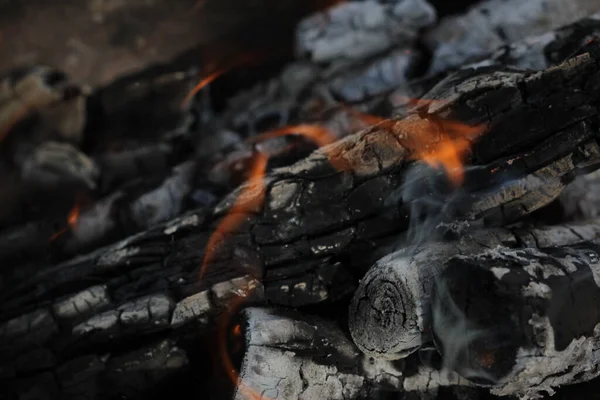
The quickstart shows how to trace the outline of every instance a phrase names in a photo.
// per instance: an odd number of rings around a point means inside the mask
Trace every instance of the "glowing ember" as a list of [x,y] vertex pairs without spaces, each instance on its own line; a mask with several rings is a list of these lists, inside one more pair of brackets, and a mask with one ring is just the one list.
[[238,323],[234,328],[233,330],[233,334],[238,337],[242,336],[241,335],[241,327]]
[[68,214],[67,220],[68,226],[62,229],[55,233],[50,237],[49,241],[53,241],[64,234],[69,230],[67,229],[75,230],[79,218],[80,212],[80,208],[78,204],[75,204]]

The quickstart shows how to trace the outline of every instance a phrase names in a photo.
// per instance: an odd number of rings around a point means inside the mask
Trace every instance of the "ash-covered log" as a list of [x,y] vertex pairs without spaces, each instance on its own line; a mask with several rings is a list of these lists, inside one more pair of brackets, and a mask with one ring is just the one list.
[[390,254],[377,262],[361,281],[352,301],[349,313],[349,327],[354,341],[363,352],[383,359],[399,359],[419,350],[423,344],[431,340],[431,297],[435,282],[448,260],[459,255],[473,255],[482,253],[491,248],[502,248],[508,251],[525,246],[544,249],[551,247],[572,245],[587,240],[592,240],[600,237],[600,226],[597,220],[583,223],[514,230],[499,229],[476,232],[462,236],[459,240],[434,243],[426,243],[420,246],[409,246]]
[[243,335],[244,341],[243,357],[239,377],[236,381],[236,392],[233,398],[239,400],[263,396],[270,399],[304,399],[308,400],[329,399],[369,399],[376,398],[382,390],[398,390],[402,388],[403,376],[401,364],[396,365],[388,361],[374,359],[361,353],[343,331],[334,322],[288,310],[249,308],[244,310],[241,324],[244,328],[239,331],[240,324],[235,328],[238,335]]
[[[3,300],[1,315],[4,335],[30,349],[41,348],[49,361],[40,369],[8,363],[5,375],[12,385],[23,387],[24,377],[31,374],[40,379],[60,379],[62,389],[69,386],[65,376],[54,377],[50,372],[64,364],[87,355],[104,362],[104,355],[131,351],[138,339],[164,338],[176,328],[194,326],[201,314],[207,321],[226,307],[215,305],[223,292],[234,293],[258,277],[264,283],[266,300],[283,305],[299,306],[344,300],[353,291],[358,279],[379,254],[391,251],[384,245],[403,243],[413,217],[442,216],[441,222],[455,222],[456,218],[500,224],[515,220],[550,202],[577,173],[596,168],[599,164],[597,113],[598,57],[593,48],[563,64],[540,72],[507,71],[499,67],[464,71],[442,82],[407,118],[387,121],[322,149],[290,167],[276,169],[266,176],[265,203],[253,201],[261,190],[238,190],[215,209],[195,211],[105,248],[58,265],[7,265],[2,276]],[[460,140],[455,130],[445,128],[448,120],[463,126],[483,126],[466,161],[463,188],[453,190],[443,172],[417,167],[419,132],[434,132],[426,146],[434,146],[448,138]],[[72,323],[54,315],[56,302],[78,298],[100,297],[99,306]],[[233,208],[243,221],[209,252],[215,254],[200,281],[206,246],[213,231]],[[455,195],[444,210],[415,216],[414,206],[432,199],[431,188]],[[91,380],[105,381],[104,371],[98,367]],[[231,207],[241,192],[245,194],[238,207]],[[87,294],[94,286],[103,296]],[[508,232],[508,242],[514,242],[514,234]],[[450,233],[462,233],[451,226]]]
[[444,19],[426,35],[425,41],[433,53],[428,73],[433,74],[461,66],[474,57],[479,57],[504,45],[521,40],[523,37],[538,35],[564,25],[572,23],[600,10],[600,6],[595,0],[534,0],[523,2],[516,0],[493,0],[480,2],[463,15],[449,16]]
[[584,242],[577,245],[552,247],[543,250],[530,248],[515,250],[500,247],[475,255],[456,256],[439,264],[440,274],[435,285],[432,304],[432,324],[434,340],[443,357],[445,365],[473,382],[492,386],[491,392],[499,395],[518,394],[529,397],[553,393],[558,386],[590,380],[600,375],[598,364],[600,355],[597,325],[600,320],[600,281],[598,277],[600,248],[597,242]]
[[[474,144],[474,154],[467,162],[464,185],[455,195],[458,203],[450,202],[435,214],[452,220],[458,215],[470,220],[484,219],[490,223],[504,223],[529,213],[553,200],[579,168],[586,172],[598,163],[595,101],[598,95],[594,78],[598,73],[594,54],[586,53],[562,65],[537,74],[488,70],[469,76],[463,73],[445,81],[430,94],[444,100],[429,102],[403,120],[391,121],[349,137],[322,149],[291,167],[277,169],[268,175],[264,206],[244,208],[245,201],[236,211],[244,217],[243,221],[221,245],[202,282],[197,282],[206,240],[235,200],[239,191],[230,195],[213,213],[197,212],[174,223],[175,228],[184,221],[185,229],[160,227],[115,246],[116,258],[110,261],[110,269],[123,265],[162,263],[167,255],[188,286],[183,296],[223,279],[226,274],[257,274],[264,279],[269,297],[281,304],[298,305],[336,299],[353,291],[353,283],[384,249],[385,239],[407,233],[414,204],[431,199],[428,189],[445,182],[445,174],[414,170],[415,140],[422,129],[433,131],[432,146],[446,135],[439,123],[453,117],[485,125],[487,129]],[[106,267],[107,254],[95,253],[52,270],[38,266],[36,275],[20,284],[10,284],[13,305],[36,304],[39,299],[59,296],[65,284],[89,276],[97,276],[98,263]],[[60,277],[60,283],[47,279],[47,272],[71,270]],[[163,278],[150,276],[151,287]],[[170,240],[176,232],[180,240]]]
[[[348,109],[347,104],[351,104],[355,110],[378,115],[405,115],[416,99],[423,97],[430,89],[450,72],[446,69],[426,78],[418,78],[421,74],[413,68],[419,58],[419,51],[405,44],[397,43],[390,49],[363,62],[324,70],[323,66],[303,60],[291,63],[277,78],[246,91],[233,98],[223,117],[225,124],[236,130],[255,132],[262,126],[267,128],[276,124],[317,122],[325,126],[337,137],[343,137],[365,127],[364,122]],[[558,64],[578,53],[585,44],[598,38],[600,27],[598,14],[593,14],[573,23],[541,34],[533,26],[531,31],[522,32],[528,37],[510,43],[504,42],[499,48],[493,47],[478,48],[470,57],[463,60],[468,64],[452,66],[453,68],[464,69],[492,66],[539,70]]]

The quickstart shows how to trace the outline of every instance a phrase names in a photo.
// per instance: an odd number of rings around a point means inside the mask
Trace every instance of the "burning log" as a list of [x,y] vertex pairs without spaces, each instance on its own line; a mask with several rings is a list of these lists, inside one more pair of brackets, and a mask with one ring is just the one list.
[[[501,225],[512,223],[553,201],[571,180],[600,166],[600,149],[598,144],[599,54],[593,45],[581,47],[581,35],[572,43],[563,37],[549,42],[560,44],[556,54],[544,56],[544,61],[564,59],[564,50],[574,47],[567,62],[541,71],[517,71],[497,65],[464,70],[439,82],[405,117],[378,121],[374,126],[322,148],[292,165],[268,171],[265,153],[252,154],[251,179],[214,208],[209,207],[193,211],[167,223],[159,222],[182,212],[182,201],[193,193],[186,164],[158,186],[142,184],[142,191],[129,180],[136,174],[128,170],[105,186],[108,194],[87,217],[81,211],[78,229],[61,236],[76,252],[90,238],[94,242],[125,220],[145,231],[113,245],[62,263],[5,264],[0,281],[2,291],[1,328],[6,364],[0,371],[15,392],[35,382],[45,382],[63,392],[78,392],[101,398],[126,392],[128,397],[142,397],[124,387],[129,381],[120,371],[148,365],[138,360],[149,349],[165,356],[157,357],[179,372],[186,369],[200,340],[211,331],[214,319],[227,310],[233,298],[246,297],[249,290],[264,286],[257,302],[297,307],[328,303],[338,316],[345,313],[347,301],[368,266],[409,239],[465,237],[462,243],[448,242],[431,247],[441,264],[453,258],[459,248],[467,255],[482,254],[488,245],[509,248],[570,244],[595,237],[597,221],[591,221],[588,230],[565,226],[546,236],[528,227],[471,232],[478,224]],[[434,340],[431,328],[424,342],[422,328],[432,323],[426,309],[432,290],[424,284],[410,328],[414,337],[380,350],[361,341],[353,320],[352,335],[361,349],[392,358],[402,356]],[[160,129],[152,131],[152,152],[139,151],[139,158],[155,155],[169,166],[177,141],[194,141],[178,129],[190,111],[169,101],[168,118],[153,120]],[[332,139],[307,124],[268,133],[253,141],[298,132],[320,145]],[[123,157],[104,157],[92,150],[111,148],[92,138],[85,146],[106,170],[123,162]],[[98,115],[114,115],[116,122],[127,116],[127,105],[106,101]],[[429,378],[443,381],[439,373],[429,370],[404,384],[404,388],[421,388]],[[241,372],[253,383],[259,383],[261,373],[248,361]],[[174,79],[167,85],[179,97],[188,81]],[[132,140],[127,128],[115,130],[115,140]],[[10,237],[19,241],[32,231],[30,226]],[[384,326],[396,326],[391,310],[383,319]],[[15,364],[10,357],[20,351],[27,355]],[[355,375],[368,374],[366,368],[353,366]],[[384,285],[371,288],[386,294],[393,292]],[[596,32],[593,24],[578,32]],[[371,125],[374,120],[361,114],[364,123]],[[381,331],[376,320],[370,333]],[[132,141],[142,143],[140,131]],[[291,90],[299,96],[306,87]],[[297,365],[287,358],[285,368]],[[159,376],[170,375],[160,366]],[[408,273],[403,279],[421,279]],[[306,83],[315,78],[307,73]],[[135,84],[125,86],[135,92]]]
[[[397,114],[405,115],[408,109],[447,74],[447,70],[425,79],[410,79],[419,77],[418,72],[410,72],[419,52],[398,44],[390,50],[358,65],[334,68],[329,72],[324,72],[321,66],[303,61],[290,64],[278,78],[247,91],[234,98],[222,119],[235,130],[257,132],[257,126],[272,126],[274,120],[280,124],[318,121],[340,138],[366,127],[365,123],[344,104],[352,104],[354,109],[370,114],[383,115]],[[467,60],[469,64],[457,66],[463,69],[488,67],[492,66],[539,70],[558,64],[582,51],[586,44],[598,37],[600,32],[599,15],[593,14],[574,23],[539,35],[534,34],[535,30],[524,40],[517,41],[498,48],[480,48]]]
[[491,248],[500,248],[510,252],[514,248],[519,248],[518,242],[525,246],[544,249],[555,246],[567,246],[599,237],[600,231],[596,222],[562,225],[548,228],[516,230],[512,232],[504,230],[477,231],[472,237],[469,233],[456,241],[426,244],[421,246],[407,247],[392,253],[377,262],[361,281],[350,306],[349,319],[350,330],[354,341],[362,351],[375,357],[387,359],[396,359],[403,358],[420,349],[423,344],[431,340],[431,322],[432,318],[430,308],[432,291],[436,280],[447,260],[460,255],[480,254]]
[[590,380],[600,375],[598,364],[598,334],[596,326],[600,320],[600,290],[598,276],[598,252],[600,248],[596,242],[585,242],[578,245],[547,248],[543,250],[533,249],[512,250],[500,247],[475,255],[456,256],[439,264],[440,276],[435,285],[432,308],[432,333],[437,347],[443,355],[446,366],[474,382],[492,385],[492,392],[499,395],[520,394],[530,397],[545,393],[552,394],[558,386]]
[[594,328],[598,322],[597,243],[583,240],[599,238],[597,226],[571,225],[516,234],[517,242],[539,246],[522,248],[506,239],[516,239],[492,231],[472,237],[465,237],[456,243],[431,244],[422,248],[406,248],[379,261],[361,282],[350,308],[350,328],[354,341],[361,350],[378,358],[389,359],[405,358],[410,353],[422,349],[423,344],[433,341],[442,355],[445,367],[455,371],[472,382],[491,387],[494,394],[535,396],[543,392],[552,394],[558,386],[590,380],[600,375],[597,365],[598,339]]
[[243,312],[243,322],[235,328],[244,327],[239,334],[244,336],[245,347],[239,381],[235,375],[236,392],[233,398],[241,400],[263,396],[270,399],[368,399],[378,395],[383,388],[389,390],[401,388],[403,380],[402,370],[390,362],[370,358],[361,353],[335,323],[318,318],[284,310],[249,308]]

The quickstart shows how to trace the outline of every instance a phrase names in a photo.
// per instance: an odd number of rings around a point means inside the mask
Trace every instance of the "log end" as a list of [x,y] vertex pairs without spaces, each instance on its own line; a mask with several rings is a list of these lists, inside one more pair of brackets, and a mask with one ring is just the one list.
[[349,312],[349,325],[352,338],[361,351],[375,357],[389,359],[402,359],[420,348],[421,343],[420,314],[418,277],[412,271],[408,261],[388,259],[382,260],[372,268],[361,282],[352,301]]

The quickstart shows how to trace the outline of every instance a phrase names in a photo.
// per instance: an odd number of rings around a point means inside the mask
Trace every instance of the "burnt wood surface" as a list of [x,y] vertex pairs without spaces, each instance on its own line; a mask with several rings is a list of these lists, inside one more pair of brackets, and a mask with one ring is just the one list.
[[442,354],[445,365],[472,381],[493,386],[492,392],[500,395],[519,394],[529,397],[545,393],[551,394],[562,385],[587,381],[598,376],[599,339],[596,327],[600,319],[600,291],[598,275],[598,241],[568,246],[551,247],[543,250],[527,249],[512,251],[502,247],[487,250],[475,256],[457,256],[439,264],[440,275],[435,284],[432,305],[432,328],[435,344]]
[[[551,202],[578,173],[586,173],[598,166],[598,55],[592,43],[585,44],[597,31],[597,19],[591,18],[556,32],[549,42],[522,44],[502,50],[488,66],[463,70],[439,83],[414,110],[403,119],[390,120],[321,149],[294,165],[273,170],[265,180],[267,187],[264,207],[241,209],[245,221],[220,247],[202,280],[199,276],[207,240],[235,198],[235,192],[217,207],[192,211],[114,244],[59,264],[4,264],[1,271],[2,307],[0,311],[3,363],[0,373],[5,388],[19,398],[137,398],[177,394],[177,390],[200,392],[211,376],[209,343],[218,317],[236,298],[254,295],[246,301],[300,307],[321,304],[345,315],[347,303],[359,280],[377,258],[424,234],[412,229],[416,211],[441,217],[430,220],[424,233],[433,236],[428,229],[444,222],[467,221],[471,225],[501,225],[514,221]],[[463,185],[458,191],[449,186],[444,174],[411,160],[418,149],[411,132],[426,129],[436,140],[449,134],[442,128],[448,119],[486,128],[474,143]],[[509,70],[501,64],[512,56],[521,61],[528,51],[545,61],[534,66],[541,69],[574,55],[568,62],[541,72]],[[506,230],[496,244],[514,246],[541,246],[538,232]],[[452,200],[429,209],[419,202],[429,199],[431,188],[441,200],[451,194]],[[449,224],[450,229],[436,233],[453,236],[465,234],[460,226]],[[404,386],[418,388],[426,379],[415,379]],[[559,238],[550,237],[547,245],[560,244]],[[36,230],[23,230],[20,238]],[[572,227],[562,229],[568,235]]]
[[[452,119],[486,126],[484,134],[474,143],[463,186],[458,191],[446,190],[461,202],[447,202],[441,215],[450,221],[461,217],[475,224],[483,219],[490,224],[503,224],[529,213],[553,200],[580,169],[587,171],[598,164],[597,145],[598,55],[591,49],[561,65],[541,72],[504,71],[497,68],[464,71],[439,84],[427,97],[435,101],[421,106],[406,118],[383,123],[321,149],[293,166],[273,170],[266,178],[267,187],[264,205],[256,209],[237,207],[245,215],[243,223],[219,247],[202,280],[199,276],[206,243],[218,222],[235,198],[235,192],[214,210],[194,211],[111,246],[57,265],[4,266],[2,315],[6,360],[16,360],[3,367],[6,385],[18,393],[33,382],[47,382],[49,399],[56,393],[84,393],[92,397],[110,396],[123,389],[125,364],[136,371],[145,369],[140,360],[128,362],[135,352],[163,351],[166,363],[155,372],[166,380],[173,368],[192,369],[178,350],[188,344],[190,330],[198,338],[217,311],[228,306],[230,300],[251,286],[263,285],[265,300],[274,304],[300,306],[342,300],[352,293],[356,283],[380,252],[390,251],[384,244],[396,244],[409,227],[411,206],[430,194],[417,191],[404,192],[407,187],[426,188],[448,188],[445,175],[411,161],[415,143],[411,141],[411,126],[437,130],[441,121]],[[146,381],[128,390],[129,398],[150,387]],[[242,206],[258,193],[246,190]],[[10,357],[17,350],[21,357]]]
[[505,229],[493,229],[466,234],[458,240],[434,243],[430,242],[415,246],[403,246],[398,250],[377,261],[361,281],[350,306],[349,319],[350,331],[356,344],[366,353],[382,359],[399,359],[419,350],[425,344],[431,341],[431,296],[436,280],[447,260],[456,256],[482,253],[488,249],[501,248],[542,248],[570,245],[583,241],[596,239],[599,235],[597,219],[584,222],[547,227],[509,230]]
[[[50,193],[26,192],[15,171],[2,174],[10,190],[3,192],[6,218],[11,222],[25,220],[0,232],[3,244],[1,259],[11,264],[37,260],[64,258],[76,253],[92,250],[165,220],[195,205],[210,205],[237,183],[228,170],[237,163],[247,163],[252,154],[252,147],[242,142],[241,136],[226,129],[246,129],[239,125],[264,126],[261,115],[270,115],[273,111],[288,115],[289,122],[318,121],[339,138],[370,125],[346,107],[334,101],[325,114],[312,112],[307,105],[340,95],[329,83],[339,79],[325,73],[313,83],[304,74],[315,69],[300,62],[289,66],[275,82],[277,89],[264,97],[259,86],[233,102],[226,113],[196,132],[194,127],[207,111],[204,102],[181,109],[181,102],[195,82],[195,68],[155,68],[119,80],[88,95],[87,117],[81,116],[82,109],[67,97],[58,104],[69,113],[54,113],[55,105],[47,105],[38,114],[32,109],[22,126],[12,127],[9,138],[21,147],[28,131],[42,133],[57,126],[73,126],[71,114],[88,120],[80,153],[69,147],[47,146],[16,166],[26,164],[27,175],[33,183],[50,178],[55,182]],[[470,65],[479,68],[492,65],[531,69],[543,69],[575,54],[590,41],[594,41],[600,29],[597,17],[592,16],[569,26],[498,49],[495,53]],[[444,75],[411,83],[408,89],[402,81],[386,76],[385,69],[374,75],[356,75],[348,84],[355,88],[357,84],[376,85],[364,92],[364,100],[352,106],[364,112],[388,115],[396,113],[406,114],[407,100],[398,100],[397,94],[421,96]],[[56,70],[42,69],[22,71],[19,77],[7,77],[7,86],[29,87],[28,99],[45,101],[34,90],[43,91],[45,86],[32,84],[44,73],[49,76],[60,75]],[[56,241],[47,240],[66,225],[67,215],[75,203],[80,209],[79,221]],[[75,188],[80,193],[82,183],[86,185],[84,201],[74,200],[73,182],[79,183]],[[12,120],[22,109],[21,105],[2,108]],[[389,54],[385,53],[376,58],[382,67],[393,64]],[[47,209],[49,197],[56,213]],[[198,175],[209,177],[200,182],[194,181]],[[235,112],[237,106],[246,109],[245,113]],[[185,166],[176,164],[193,157]],[[342,75],[353,69],[348,67],[341,70]],[[57,201],[57,191],[65,198]]]
[[288,310],[276,309],[248,308],[242,313],[243,339],[244,346],[240,374],[240,383],[233,398],[241,400],[262,396],[272,399],[289,399],[294,398],[310,400],[325,399],[368,399],[380,397],[380,390],[401,390],[403,379],[401,365],[395,365],[388,361],[371,359],[359,351],[341,328],[334,322]]

